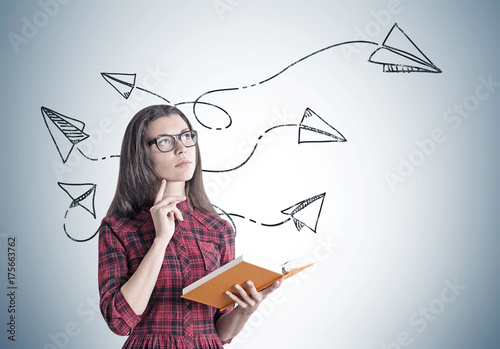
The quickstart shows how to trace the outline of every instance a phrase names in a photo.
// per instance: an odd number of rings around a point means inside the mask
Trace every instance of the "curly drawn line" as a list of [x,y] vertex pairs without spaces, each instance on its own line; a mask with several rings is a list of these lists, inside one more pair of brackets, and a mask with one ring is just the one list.
[[[94,219],[96,219],[95,206],[95,194],[97,185],[92,183],[81,183],[77,184],[67,183],[58,182],[59,187],[65,191],[72,200],[72,201],[69,207],[66,211],[64,216],[64,220],[66,221],[70,209],[80,207],[92,215]],[[66,235],[72,240],[76,242],[85,242],[90,240],[96,236],[99,230],[99,229],[89,237],[84,239],[78,239],[70,235],[66,227],[66,222],[63,222],[63,229]]]
[[256,149],[259,144],[259,142],[263,137],[265,134],[274,129],[279,127],[283,127],[298,126],[297,124],[286,124],[282,125],[278,125],[273,127],[263,132],[265,133],[259,136],[257,141],[248,157],[241,163],[233,168],[221,170],[215,170],[205,169],[201,170],[204,172],[211,173],[216,173],[229,172],[240,168],[247,163],[254,154]]
[[[290,64],[279,72],[257,83],[252,84],[239,87],[224,88],[211,90],[202,94],[193,101],[190,101],[175,103],[176,106],[181,105],[192,104],[193,114],[197,121],[204,127],[209,129],[222,130],[222,127],[212,127],[202,122],[196,112],[196,105],[207,105],[216,108],[224,113],[227,117],[229,121],[224,127],[225,130],[230,127],[232,123],[232,119],[229,113],[221,107],[211,103],[200,101],[200,99],[213,93],[242,90],[257,86],[265,83],[277,77],[295,65],[315,55],[330,49],[344,45],[351,44],[369,44],[378,45],[377,43],[369,41],[358,40],[360,41],[350,41],[334,44],[311,53]],[[135,73],[101,73],[105,80],[117,90],[124,98],[128,98],[134,87],[157,96],[169,103],[167,99],[152,92],[135,85]]]
[[[66,227],[66,223],[63,223],[63,229],[65,233],[68,238],[75,242],[85,242],[89,241],[95,237],[98,233],[99,231],[99,227],[94,234],[89,237],[85,239],[77,239],[71,236],[68,232]],[[65,221],[69,212],[69,208],[65,213],[64,217]]]
[[[373,52],[368,61],[374,63],[383,64],[383,72],[426,72],[441,73],[441,70],[434,65],[413,42],[399,27],[396,22],[384,40],[382,46]],[[200,99],[212,93],[238,90],[245,89],[257,86],[267,82],[277,77],[295,65],[315,55],[330,49],[351,44],[364,44],[379,45],[376,42],[361,40],[355,41],[348,41],[335,44],[326,47],[309,54],[294,62],[272,76],[257,83],[240,87],[217,89],[205,92],[194,101],[193,108],[193,113],[196,119],[199,120],[195,110],[196,104],[200,102]],[[389,63],[385,60],[392,62],[391,55],[396,56],[401,56],[416,63],[399,63],[400,64]],[[372,58],[375,54],[380,55],[379,50],[387,50],[392,53],[387,56],[381,57],[381,61],[376,61]],[[419,67],[414,64],[424,65]]]
[[307,143],[341,142],[346,142],[345,137],[338,131],[334,127],[330,125],[309,108],[306,108],[301,121],[299,124],[289,124],[277,125],[265,130],[263,134],[258,137],[257,141],[248,157],[243,162],[236,166],[229,169],[217,170],[203,169],[203,172],[214,173],[228,172],[236,170],[240,168],[247,163],[254,154],[264,135],[273,130],[280,127],[298,127],[298,144]]
[[[211,103],[205,102],[200,102],[190,101],[188,102],[180,102],[175,104],[175,106],[177,106],[187,104],[193,104],[193,109],[195,104],[199,104],[208,106],[213,107],[217,109],[225,114],[229,120],[227,125],[223,128],[228,129],[232,124],[232,119],[229,113],[221,107]],[[210,129],[220,130],[224,129],[220,127],[215,127],[213,128],[201,122],[201,121],[197,116],[195,112],[194,115],[197,121],[204,127]]]
[[287,223],[292,219],[298,232],[305,226],[310,229],[312,232],[317,233],[317,225],[320,217],[323,204],[326,193],[322,193],[301,201],[281,211],[281,213],[292,216],[278,223],[263,223],[251,218],[248,218],[242,215],[234,213],[225,213],[228,217],[232,216],[248,220],[253,223],[268,227],[275,227]]
[[[101,73],[101,76],[116,90],[126,99],[128,99],[134,88],[146,92],[159,98],[170,104],[171,102],[162,96],[153,92],[136,85],[135,83],[136,77],[136,73]],[[205,105],[217,109],[226,115],[229,120],[229,122],[226,128],[230,127],[232,123],[232,119],[228,113],[222,108],[214,104],[206,102],[198,102],[198,104]],[[175,106],[190,104],[196,103],[192,101],[183,101],[185,102],[174,103]],[[204,127],[212,129],[212,128],[204,124],[197,118],[198,122]],[[214,128],[217,130],[221,130],[223,128]]]
[[[442,71],[434,65],[402,30],[395,23],[384,40],[381,47],[375,50],[368,59],[369,62],[383,65],[383,72],[426,72],[439,73]],[[197,105],[205,105],[213,107],[224,113],[229,120],[224,129],[231,127],[232,119],[229,113],[221,107],[211,103],[201,101],[201,99],[211,94],[232,91],[242,90],[258,86],[270,81],[288,70],[299,63],[313,56],[328,50],[345,45],[357,44],[380,45],[374,41],[358,40],[354,40],[333,44],[313,52],[293,62],[280,71],[271,76],[256,83],[238,87],[223,88],[210,90],[201,94],[193,101],[176,103],[175,105],[192,104],[193,114],[197,121],[204,127],[209,129],[222,130],[222,127],[212,127],[202,122],[196,111]],[[156,96],[170,103],[166,98],[140,87],[135,85],[135,74],[125,73],[101,73],[105,80],[113,86],[123,97],[127,99],[132,91],[134,86],[141,90]]]
[[[209,95],[209,94],[222,92],[242,90],[258,86],[270,81],[275,78],[282,74],[289,69],[299,63],[315,55],[330,49],[350,44],[369,44],[378,45],[377,43],[369,41],[360,40],[358,41],[350,41],[334,44],[318,50],[305,56],[290,64],[286,67],[277,73],[267,78],[256,83],[239,87],[216,89],[208,91],[202,94],[194,101],[193,106],[193,113],[196,119],[201,123],[195,109],[197,104],[200,103],[200,99]],[[213,128],[203,125],[206,127],[211,129]],[[226,129],[229,125],[225,127]]]

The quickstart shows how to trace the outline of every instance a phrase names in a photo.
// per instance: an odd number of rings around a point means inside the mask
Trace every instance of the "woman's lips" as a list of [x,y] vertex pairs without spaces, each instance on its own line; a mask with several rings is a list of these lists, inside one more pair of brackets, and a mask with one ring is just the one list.
[[175,167],[188,167],[191,163],[190,161],[186,160],[182,160],[182,161],[178,163]]

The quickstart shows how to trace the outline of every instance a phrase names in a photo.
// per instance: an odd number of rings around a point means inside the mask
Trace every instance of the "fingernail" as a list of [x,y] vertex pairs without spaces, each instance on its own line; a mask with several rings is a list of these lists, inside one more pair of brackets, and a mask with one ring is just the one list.
[[252,286],[253,285],[251,281],[247,281],[247,285],[250,286]]

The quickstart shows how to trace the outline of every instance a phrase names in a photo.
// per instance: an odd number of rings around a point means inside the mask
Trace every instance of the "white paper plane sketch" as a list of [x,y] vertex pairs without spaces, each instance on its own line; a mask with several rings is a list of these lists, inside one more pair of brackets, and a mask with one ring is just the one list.
[[302,201],[280,212],[291,216],[296,227],[299,232],[304,226],[305,226],[315,233],[322,208],[324,199],[326,193],[322,193]]
[[58,182],[58,184],[69,196],[73,200],[69,208],[73,208],[78,206],[81,207],[91,214],[96,219],[95,207],[94,203],[96,188],[96,184],[90,183],[74,184]]
[[75,145],[89,137],[90,136],[83,132],[85,125],[84,123],[76,119],[64,115],[42,106],[41,111],[47,128],[62,160],[64,164],[69,156]]
[[151,94],[163,100],[168,103],[170,103],[170,101],[159,95],[136,85],[136,73],[101,73],[101,76],[117,91],[126,99],[128,99],[134,88]]
[[73,208],[80,207],[92,215],[93,218],[96,219],[95,204],[95,197],[96,189],[97,185],[93,183],[78,183],[78,184],[58,182],[59,187],[65,191],[72,200],[72,201],[69,207],[66,211],[64,217],[63,229],[68,238],[76,242],[84,242],[89,241],[96,236],[99,230],[98,228],[91,236],[83,239],[78,239],[74,237],[74,234],[70,234],[66,226],[66,221],[68,217],[69,210]]
[[263,134],[259,136],[251,152],[245,160],[232,168],[216,170],[203,168],[203,172],[213,173],[228,172],[236,170],[246,164],[254,154],[262,138],[269,132],[275,129],[283,127],[298,127],[298,144],[307,143],[343,142],[347,141],[343,135],[332,126],[325,121],[317,114],[309,108],[305,109],[301,122],[298,124],[287,124],[277,125],[265,130]]
[[338,131],[334,127],[330,125],[317,114],[309,108],[306,108],[299,126],[298,143],[312,143],[335,142],[346,142],[345,137]]
[[442,71],[431,62],[427,57],[403,31],[397,24],[394,24],[383,42],[381,47],[374,51],[367,61],[374,63],[383,65],[383,71],[387,73],[405,73],[416,72],[441,73]]
[[131,93],[135,86],[136,74],[116,73],[101,73],[102,77],[126,99],[128,99]]
[[[48,108],[42,106],[41,110],[44,121],[63,163],[66,163],[75,146],[89,137],[90,136],[83,132],[85,125],[82,121],[69,117]],[[113,158],[119,158],[119,155],[112,155],[99,158],[92,158],[82,152],[81,149],[77,147],[77,149],[82,156],[89,160],[94,161],[103,160]]]
[[281,213],[291,216],[291,217],[276,223],[263,223],[251,218],[246,217],[242,215],[234,213],[227,213],[214,205],[218,209],[222,211],[221,216],[227,216],[232,224],[236,233],[236,226],[232,218],[235,217],[248,220],[252,223],[260,224],[260,225],[268,227],[273,227],[281,225],[293,219],[297,231],[301,231],[304,226],[308,228],[313,232],[316,233],[317,225],[320,217],[323,204],[326,193],[322,193],[301,201],[281,211]]

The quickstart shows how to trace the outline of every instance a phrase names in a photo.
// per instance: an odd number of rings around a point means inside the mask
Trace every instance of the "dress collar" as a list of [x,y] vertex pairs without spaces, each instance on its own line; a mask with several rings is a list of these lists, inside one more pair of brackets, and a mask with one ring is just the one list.
[[176,206],[181,212],[184,219],[188,217],[193,211],[193,207],[190,199],[188,197],[186,200],[179,203]]

